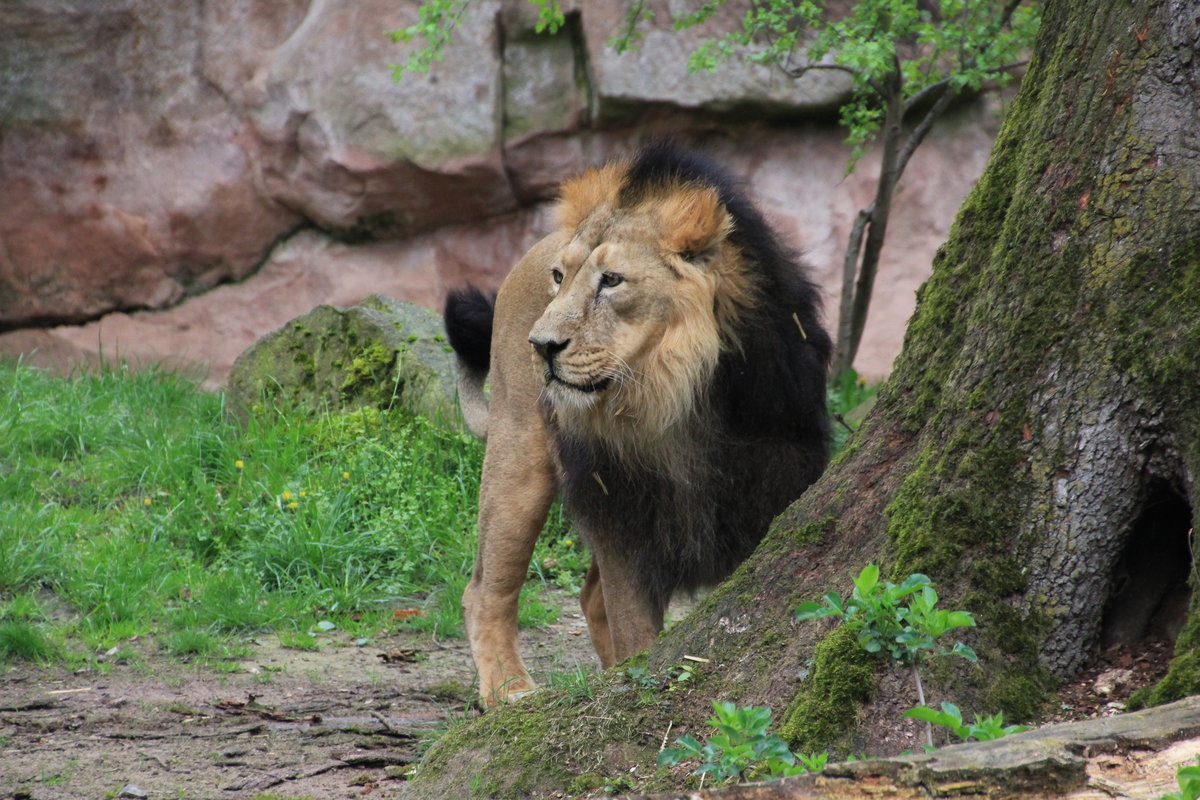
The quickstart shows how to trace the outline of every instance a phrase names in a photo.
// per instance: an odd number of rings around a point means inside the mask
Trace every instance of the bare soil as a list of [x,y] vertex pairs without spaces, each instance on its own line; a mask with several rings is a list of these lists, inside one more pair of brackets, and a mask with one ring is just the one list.
[[[250,657],[224,672],[179,662],[148,644],[135,644],[138,655],[126,663],[107,664],[102,672],[17,665],[0,673],[0,798],[40,800],[100,800],[104,798],[283,798],[396,797],[404,787],[404,775],[427,743],[454,721],[474,713],[473,668],[465,640],[435,641],[428,635],[400,631],[359,648],[337,633],[322,636],[318,651],[283,648],[271,636],[254,642]],[[544,681],[549,673],[597,668],[576,600],[565,593],[556,597],[564,610],[557,624],[523,633],[522,648],[536,677]]]
[[[322,636],[318,651],[284,648],[271,637],[254,640],[250,657],[222,671],[192,665],[162,654],[150,643],[135,643],[136,658],[83,672],[18,664],[0,674],[0,800],[98,800],[117,797],[164,799],[398,797],[403,794],[406,774],[426,746],[451,724],[479,713],[474,703],[474,671],[466,643],[399,630],[360,648],[337,632]],[[1094,667],[1063,688],[1048,720],[1075,720],[1118,713],[1131,690],[1160,678],[1171,650],[1165,641],[1105,652]],[[596,662],[574,596],[559,592],[560,621],[522,634],[522,649],[536,678],[545,682],[550,674],[596,669]],[[1117,768],[1104,764],[1105,780],[1112,781]],[[1162,778],[1169,781],[1174,772],[1165,765]],[[687,609],[671,609],[675,618]]]

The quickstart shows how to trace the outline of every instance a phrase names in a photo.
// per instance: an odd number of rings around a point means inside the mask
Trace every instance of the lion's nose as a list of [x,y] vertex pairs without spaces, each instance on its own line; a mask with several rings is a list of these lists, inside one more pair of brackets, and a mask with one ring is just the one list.
[[548,338],[530,337],[529,341],[537,353],[548,363],[552,363],[555,355],[565,349],[569,342],[569,339],[560,341]]

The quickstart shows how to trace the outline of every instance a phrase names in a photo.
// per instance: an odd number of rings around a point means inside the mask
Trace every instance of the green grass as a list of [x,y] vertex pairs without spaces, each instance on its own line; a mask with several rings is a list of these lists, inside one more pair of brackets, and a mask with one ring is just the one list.
[[8,620],[0,623],[0,661],[12,659],[39,662],[48,661],[55,655],[56,647],[39,627],[27,621]]
[[[449,431],[399,410],[254,417],[244,427],[225,420],[223,394],[200,392],[193,381],[176,375],[114,366],[66,379],[10,362],[0,364],[0,661],[64,659],[77,666],[136,637],[180,658],[214,662],[235,657],[237,642],[256,632],[272,631],[300,646],[318,643],[308,634],[324,619],[355,640],[369,641],[396,628],[391,609],[418,607],[426,612],[402,624],[440,636],[462,635],[460,597],[472,567],[482,445],[467,435]],[[577,592],[589,558],[556,505],[533,558],[530,583],[520,597],[519,621],[524,626],[547,624],[558,615],[543,593],[550,585]],[[851,376],[830,388],[831,409],[846,411],[872,392]]]
[[[4,362],[0,367],[0,606],[0,660],[46,660],[72,653],[85,659],[134,637],[152,637],[163,650],[183,658],[219,658],[229,652],[229,642],[250,632],[271,631],[307,638],[319,621],[330,620],[347,635],[368,639],[394,628],[392,607],[423,607],[427,615],[414,618],[444,636],[462,631],[458,597],[473,564],[481,443],[400,411],[289,415],[251,419],[244,427],[225,421],[222,395],[202,392],[188,379],[164,373],[111,367],[92,375],[58,378],[25,366]],[[579,583],[585,563],[557,514],[535,557],[555,568],[540,571],[522,597],[521,618],[525,624],[544,624],[557,612],[539,596],[546,585]]]

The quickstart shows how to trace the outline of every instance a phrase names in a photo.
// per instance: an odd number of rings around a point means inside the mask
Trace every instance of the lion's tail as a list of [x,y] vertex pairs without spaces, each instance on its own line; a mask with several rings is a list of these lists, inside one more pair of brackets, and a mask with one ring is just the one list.
[[444,321],[448,340],[457,355],[459,400],[461,411],[470,430],[481,439],[487,440],[488,404],[484,389],[489,367],[494,312],[495,294],[489,295],[474,287],[452,290],[447,297],[444,310]]

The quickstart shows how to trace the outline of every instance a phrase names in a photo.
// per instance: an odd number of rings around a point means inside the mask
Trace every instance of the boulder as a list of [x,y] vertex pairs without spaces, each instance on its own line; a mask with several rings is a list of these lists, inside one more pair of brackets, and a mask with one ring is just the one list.
[[441,317],[427,308],[375,294],[356,306],[342,309],[322,304],[259,340],[236,359],[229,380],[228,395],[231,412],[243,419],[249,414],[304,407],[321,410],[373,406],[385,409],[400,404],[432,419],[457,424],[453,355],[443,335]]
[[[693,11],[669,0],[655,0],[645,3],[634,48],[619,54],[609,43],[626,28],[627,3],[587,3],[582,15],[584,37],[593,80],[598,115],[603,119],[617,121],[650,104],[663,104],[712,113],[718,116],[734,115],[755,119],[827,115],[851,94],[851,76],[836,70],[812,70],[796,80],[775,67],[732,58],[713,71],[689,71],[689,57],[706,40],[741,28],[746,4],[723,4],[705,24],[676,31],[674,23],[676,15]],[[797,49],[796,65],[804,63],[803,45]]]
[[111,311],[166,307],[257,270],[276,242],[298,228],[314,226],[343,241],[397,239],[444,225],[511,213],[518,205],[503,166],[500,145],[500,52],[494,2],[476,3],[435,76],[392,80],[390,65],[406,55],[384,32],[414,23],[417,3],[368,0],[352,4],[262,1],[164,4],[148,0],[14,0],[0,6],[0,196],[12,199],[0,221],[0,329],[92,319]]

